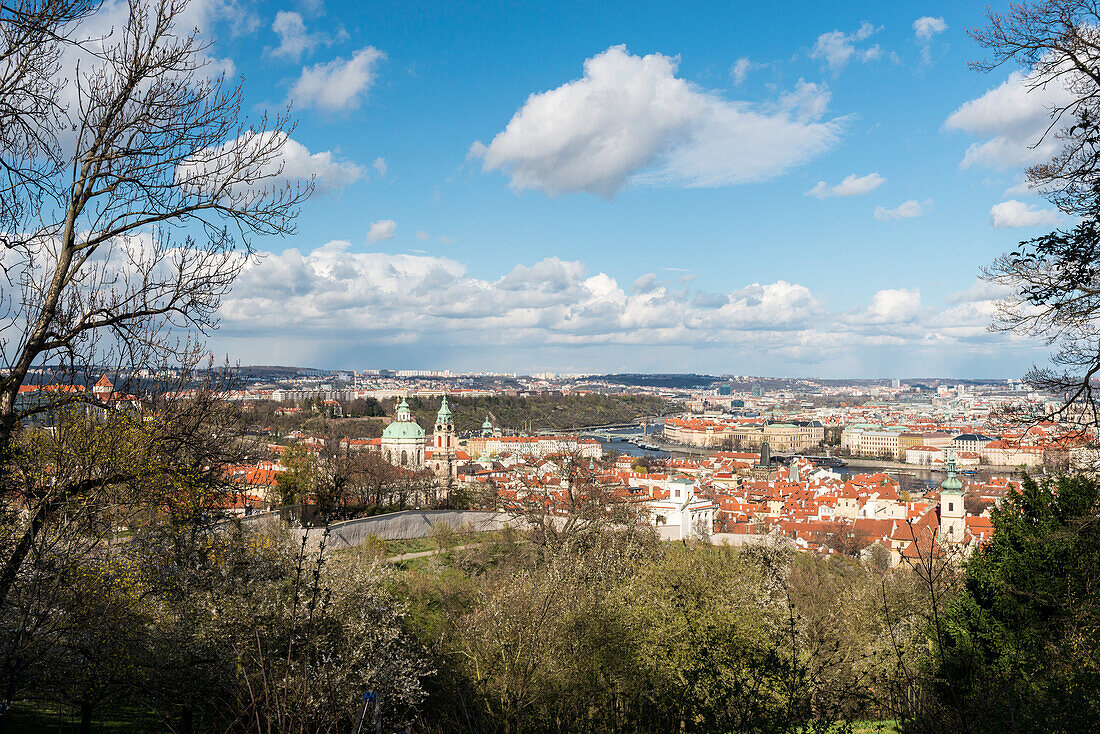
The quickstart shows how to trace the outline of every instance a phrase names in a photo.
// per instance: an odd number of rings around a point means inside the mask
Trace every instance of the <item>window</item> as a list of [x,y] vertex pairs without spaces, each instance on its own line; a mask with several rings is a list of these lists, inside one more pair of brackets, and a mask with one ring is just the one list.
[[679,489],[676,489],[675,492],[675,496],[676,498],[680,498],[681,493]]
[[949,502],[948,504],[948,508],[949,512],[953,512],[953,502]]

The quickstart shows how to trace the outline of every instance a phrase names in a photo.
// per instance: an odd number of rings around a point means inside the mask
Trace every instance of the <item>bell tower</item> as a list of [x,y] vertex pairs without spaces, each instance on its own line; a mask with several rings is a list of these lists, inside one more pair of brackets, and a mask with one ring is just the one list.
[[940,543],[962,544],[966,530],[965,514],[961,481],[956,476],[955,454],[951,452],[948,457],[948,477],[941,485],[939,512],[940,520],[937,537]]
[[453,417],[449,407],[446,395],[444,395],[437,416],[433,432],[432,441],[433,463],[438,474],[446,476],[453,476],[455,469],[455,451],[456,445],[454,431]]

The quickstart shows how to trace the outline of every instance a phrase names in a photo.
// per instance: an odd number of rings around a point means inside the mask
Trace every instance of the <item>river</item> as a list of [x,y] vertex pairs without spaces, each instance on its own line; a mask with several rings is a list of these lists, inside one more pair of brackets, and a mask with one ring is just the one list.
[[[845,467],[835,469],[845,480],[856,474],[866,474],[883,472],[898,480],[901,489],[913,493],[922,493],[938,487],[946,478],[946,472],[936,472],[916,467],[900,469],[893,465],[877,466]],[[978,467],[974,474],[960,474],[959,478],[963,481],[987,481],[993,477],[1013,476],[1011,473],[994,471]]]
[[[898,480],[902,490],[915,494],[926,492],[939,486],[946,478],[945,472],[936,472],[914,466],[901,468],[893,464],[881,464],[868,463],[857,467],[851,466],[842,467],[835,469],[845,480],[856,474],[867,474],[883,472]],[[612,440],[606,437],[608,434],[625,438],[642,437],[641,431],[635,428],[604,431],[598,437],[605,452],[612,451],[633,456],[652,456],[658,458],[667,458],[673,455],[684,457],[700,457],[714,452],[685,446],[682,450],[666,451],[652,451],[641,449],[624,440]],[[988,468],[976,467],[974,474],[959,475],[963,481],[987,481],[992,477],[1012,476],[1010,472],[989,470]],[[651,428],[650,440],[654,440]]]

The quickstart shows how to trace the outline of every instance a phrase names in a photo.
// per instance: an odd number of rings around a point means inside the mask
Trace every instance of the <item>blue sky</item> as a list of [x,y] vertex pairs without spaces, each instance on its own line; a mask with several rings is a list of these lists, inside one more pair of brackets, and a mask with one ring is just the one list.
[[965,67],[983,53],[965,33],[983,20],[979,3],[494,3],[260,3],[199,0],[193,12],[214,57],[244,79],[246,107],[252,114],[291,102],[298,121],[288,173],[318,175],[318,193],[304,206],[296,237],[258,241],[266,257],[246,270],[222,309],[222,327],[210,345],[245,363],[504,371],[674,371],[835,377],[912,375],[1017,376],[1046,353],[1036,342],[986,331],[998,289],[977,282],[978,269],[1021,239],[1042,233],[1059,221],[1047,203],[1018,186],[1023,166],[1050,149],[1030,150],[1044,117],[1043,100],[1027,93],[1009,68],[983,76]]

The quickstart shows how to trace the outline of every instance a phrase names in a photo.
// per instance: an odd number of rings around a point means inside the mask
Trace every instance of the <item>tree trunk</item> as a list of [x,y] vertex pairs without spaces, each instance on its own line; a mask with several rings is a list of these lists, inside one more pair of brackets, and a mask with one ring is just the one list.
[[80,726],[79,730],[80,734],[90,734],[92,721],[93,705],[87,702],[82,702],[80,706]]
[[3,605],[23,563],[33,546],[35,541],[47,521],[51,519],[53,514],[61,504],[56,497],[42,503],[36,511],[31,522],[16,545],[0,573],[0,605]]
[[180,715],[180,734],[192,734],[193,730],[193,708],[189,705],[183,705]]

